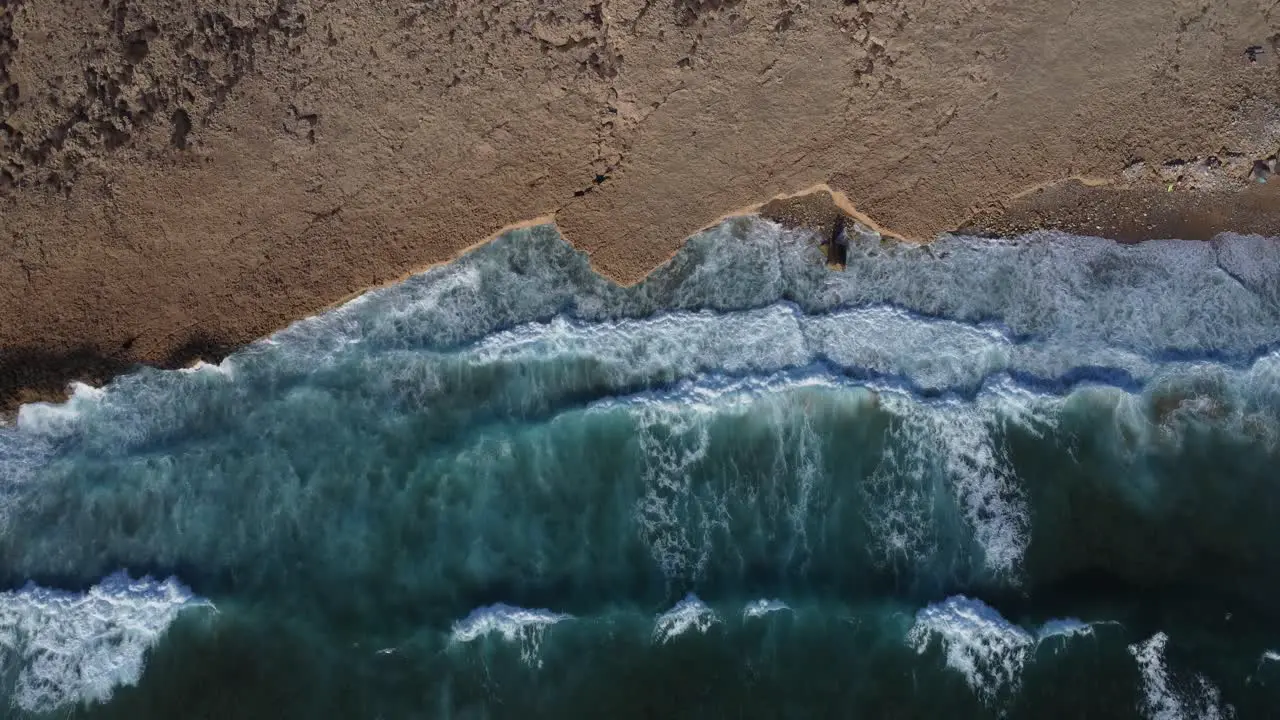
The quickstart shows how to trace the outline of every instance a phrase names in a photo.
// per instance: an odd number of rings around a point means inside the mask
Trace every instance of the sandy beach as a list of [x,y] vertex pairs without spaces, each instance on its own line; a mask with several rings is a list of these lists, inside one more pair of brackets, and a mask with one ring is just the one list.
[[[780,3],[726,0],[541,3],[311,2],[307,0],[54,2],[0,1],[0,407],[59,395],[71,379],[99,383],[140,362],[172,367],[210,359],[361,292],[454,257],[514,222],[551,219],[600,273],[631,284],[671,256],[686,236],[728,214],[753,211],[821,231],[842,214],[916,242],[953,230],[999,235],[1046,227],[1131,241],[1163,237],[1207,239],[1224,230],[1280,236],[1280,181],[1272,180],[1280,138],[1280,5],[1255,2],[978,0],[939,4],[921,0]],[[769,204],[771,198],[798,193],[816,199]]]

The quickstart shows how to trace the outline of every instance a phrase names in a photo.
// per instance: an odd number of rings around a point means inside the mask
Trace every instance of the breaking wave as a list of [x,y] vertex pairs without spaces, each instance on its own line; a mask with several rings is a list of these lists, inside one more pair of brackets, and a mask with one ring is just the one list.
[[136,685],[143,674],[145,653],[156,644],[182,611],[210,605],[173,578],[162,582],[147,578],[134,580],[124,573],[116,573],[82,593],[58,591],[30,583],[16,591],[0,593],[0,677],[6,678],[12,705],[31,712],[48,712],[68,704],[109,701],[116,686]]
[[[875,714],[902,707],[922,716],[1073,716],[1264,717],[1278,685],[1266,683],[1265,659],[1280,640],[1272,600],[1280,590],[1276,468],[1280,457],[1280,246],[1272,239],[1225,235],[1210,243],[1167,241],[1132,246],[1044,232],[1009,241],[947,236],[928,246],[898,245],[863,233],[852,239],[844,271],[827,270],[812,237],[758,219],[735,219],[692,238],[672,261],[632,289],[605,281],[549,227],[515,231],[465,257],[301,322],[213,364],[176,372],[139,370],[100,388],[77,385],[67,403],[24,405],[14,427],[0,428],[0,585],[0,675],[15,711],[134,717],[230,712],[302,716],[500,716],[519,706],[538,716],[657,716],[733,714],[748,701],[766,715],[822,716],[835,706]],[[208,597],[222,610],[198,623],[175,619]],[[185,581],[129,580],[119,569]]]

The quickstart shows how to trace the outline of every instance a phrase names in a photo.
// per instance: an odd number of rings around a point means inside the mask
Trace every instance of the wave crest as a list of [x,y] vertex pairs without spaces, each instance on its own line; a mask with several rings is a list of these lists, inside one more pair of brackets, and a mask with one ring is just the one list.
[[13,705],[28,712],[49,712],[70,704],[108,701],[116,687],[136,684],[141,677],[146,655],[182,611],[196,607],[212,607],[172,577],[162,582],[147,577],[135,581],[123,572],[109,576],[82,594],[49,589],[30,584],[19,590],[0,593],[0,677],[15,676],[10,696]]

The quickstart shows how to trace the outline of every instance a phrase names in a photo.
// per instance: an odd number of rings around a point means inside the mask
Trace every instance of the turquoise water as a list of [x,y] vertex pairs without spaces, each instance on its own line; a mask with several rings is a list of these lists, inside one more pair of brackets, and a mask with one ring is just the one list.
[[550,227],[513,232],[457,261],[295,325],[214,365],[173,372],[142,370],[98,389],[81,386],[64,405],[25,405],[15,426],[0,429],[0,695],[10,716],[166,718],[893,717],[1271,718],[1280,708],[1280,522],[1280,243],[1252,236],[1122,246],[1103,240],[1042,233],[1010,241],[948,236],[925,248],[857,240],[845,271],[828,271],[810,238],[763,221],[738,218],[698,236],[644,284],[624,290],[599,277]]

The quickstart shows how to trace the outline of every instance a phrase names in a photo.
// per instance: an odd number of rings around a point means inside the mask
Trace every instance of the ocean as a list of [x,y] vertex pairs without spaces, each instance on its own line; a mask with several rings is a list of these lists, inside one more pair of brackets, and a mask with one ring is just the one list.
[[1270,718],[1280,714],[1280,241],[1252,236],[1129,244],[1045,232],[1008,240],[945,236],[924,247],[857,235],[844,270],[828,269],[811,234],[739,217],[692,237],[672,260],[631,289],[606,281],[549,226],[512,231],[456,260],[293,325],[214,364],[177,371],[138,370],[97,389],[79,384],[65,404],[28,404],[0,434],[0,712],[19,718]]

